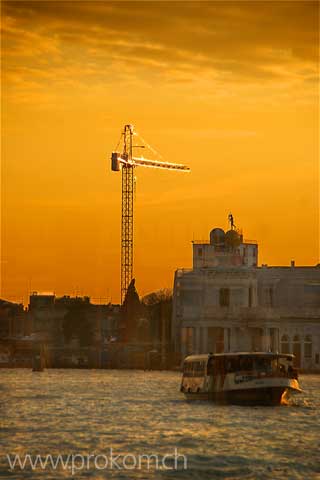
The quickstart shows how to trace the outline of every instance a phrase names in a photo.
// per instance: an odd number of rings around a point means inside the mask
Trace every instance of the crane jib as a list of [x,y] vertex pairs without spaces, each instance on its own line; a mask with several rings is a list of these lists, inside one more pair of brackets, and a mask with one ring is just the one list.
[[121,154],[118,152],[112,152],[111,163],[112,161],[111,167],[113,171],[120,171],[121,165],[141,166],[153,168],[157,168],[175,170],[179,170],[183,171],[190,172],[190,168],[184,164],[180,164],[147,159],[143,157],[133,157],[129,160],[128,155]]

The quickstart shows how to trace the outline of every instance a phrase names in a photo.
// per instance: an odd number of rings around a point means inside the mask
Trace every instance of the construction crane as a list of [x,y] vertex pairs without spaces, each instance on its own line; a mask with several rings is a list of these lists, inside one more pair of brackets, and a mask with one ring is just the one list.
[[[141,138],[134,129],[134,125],[125,125],[116,149],[122,144],[122,152],[116,151],[112,152],[111,161],[111,171],[122,172],[122,204],[121,227],[121,304],[123,304],[128,287],[133,277],[133,260],[134,238],[134,190],[135,182],[134,169],[139,166],[187,172],[191,169],[185,165],[167,162],[161,160],[144,158],[143,156],[135,156],[133,152],[135,148],[147,148],[154,154],[161,157],[157,152]],[[143,145],[133,145],[133,139],[136,136],[142,141]]]

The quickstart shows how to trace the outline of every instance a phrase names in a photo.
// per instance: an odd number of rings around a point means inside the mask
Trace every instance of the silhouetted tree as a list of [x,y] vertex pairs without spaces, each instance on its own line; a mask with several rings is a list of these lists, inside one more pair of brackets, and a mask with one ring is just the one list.
[[172,302],[172,290],[167,288],[168,289],[161,289],[155,292],[148,294],[143,297],[142,302],[143,303],[148,306],[157,304],[162,303],[168,303]]
[[171,339],[171,326],[172,304],[172,290],[168,289],[163,289],[152,293],[151,293],[143,297],[142,302],[145,306],[148,313],[147,314],[149,321],[152,340],[156,343],[161,342],[165,339],[166,343],[170,343]]

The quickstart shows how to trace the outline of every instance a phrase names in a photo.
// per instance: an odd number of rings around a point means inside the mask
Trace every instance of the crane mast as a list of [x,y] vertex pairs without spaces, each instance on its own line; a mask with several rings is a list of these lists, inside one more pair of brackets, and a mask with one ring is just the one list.
[[125,125],[123,134],[124,140],[123,157],[128,161],[122,164],[122,210],[121,233],[121,303],[123,303],[127,289],[133,275],[133,240],[134,236],[133,227],[133,216],[134,212],[133,208],[134,194],[134,165],[132,164],[133,136],[133,129],[132,125]]
[[153,153],[157,152],[149,145],[133,145],[133,137],[138,134],[134,130],[133,125],[128,124],[124,126],[122,134],[123,146],[122,153],[116,151],[112,152],[111,161],[111,169],[117,172],[121,170],[122,176],[122,206],[121,229],[121,304],[123,304],[128,287],[133,277],[133,260],[134,238],[134,171],[135,167],[139,166],[171,170],[190,171],[189,167],[179,164],[157,160],[152,160],[142,157],[133,156],[133,148],[149,148]]

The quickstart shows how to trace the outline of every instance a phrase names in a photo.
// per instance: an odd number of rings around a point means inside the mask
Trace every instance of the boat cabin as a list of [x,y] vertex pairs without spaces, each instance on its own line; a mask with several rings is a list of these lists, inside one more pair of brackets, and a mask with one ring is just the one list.
[[283,354],[264,352],[242,352],[240,353],[226,353],[216,354],[194,355],[189,356],[184,360],[183,369],[183,377],[199,377],[223,375],[230,373],[246,373],[251,374],[255,373],[259,376],[284,376],[290,378],[296,378],[297,373],[293,366],[293,360],[294,356],[290,354]]

